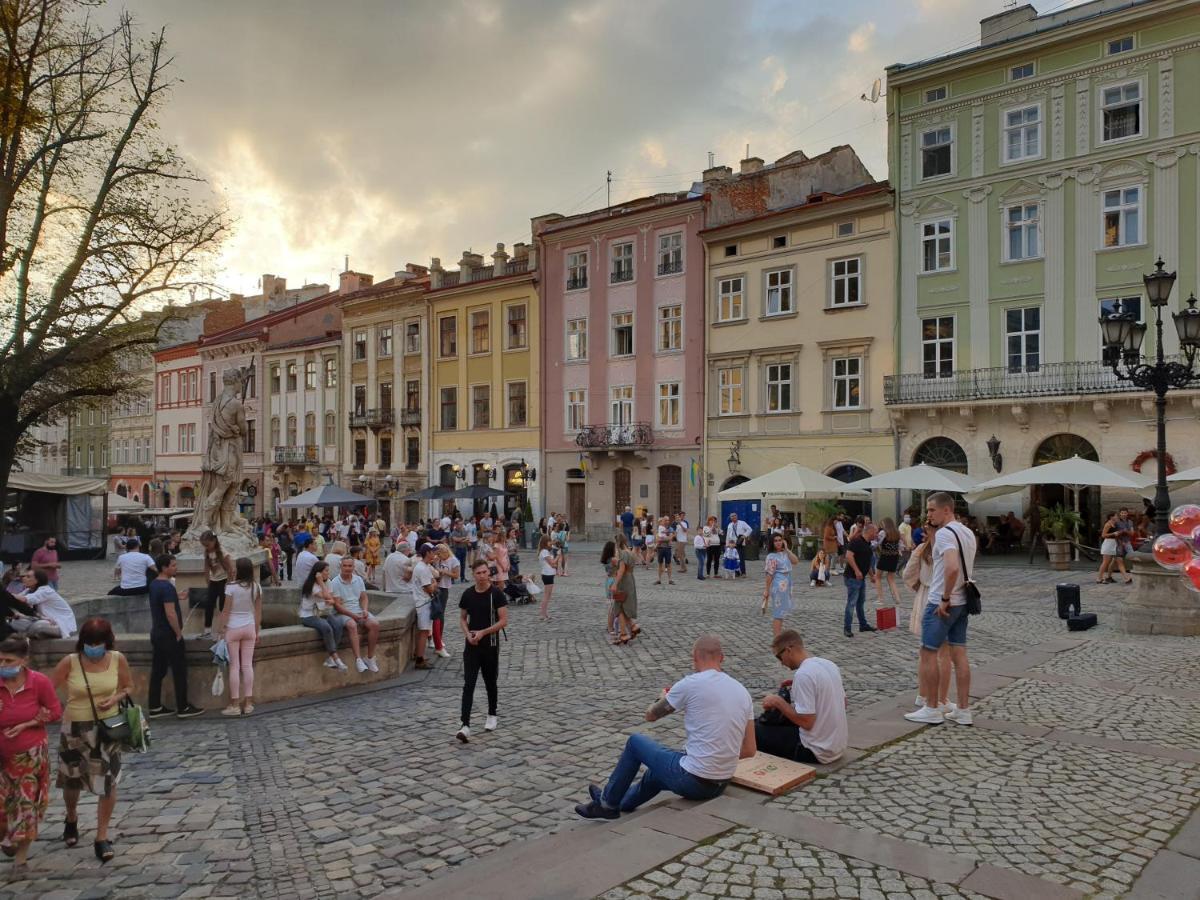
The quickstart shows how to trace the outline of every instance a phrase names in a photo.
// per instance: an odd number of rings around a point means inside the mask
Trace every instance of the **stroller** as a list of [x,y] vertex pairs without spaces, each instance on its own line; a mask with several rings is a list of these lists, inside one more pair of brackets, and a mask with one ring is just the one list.
[[507,583],[504,589],[506,595],[512,603],[525,604],[533,603],[534,599],[520,573],[519,556],[515,551],[509,554],[510,566]]

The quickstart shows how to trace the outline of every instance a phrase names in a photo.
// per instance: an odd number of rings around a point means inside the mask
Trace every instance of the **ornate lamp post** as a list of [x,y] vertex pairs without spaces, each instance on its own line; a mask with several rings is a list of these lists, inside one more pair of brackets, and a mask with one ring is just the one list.
[[1159,257],[1154,273],[1143,276],[1148,299],[1155,312],[1156,345],[1154,362],[1142,362],[1141,349],[1147,326],[1137,322],[1137,317],[1131,312],[1120,311],[1100,318],[1104,347],[1105,363],[1111,367],[1117,378],[1155,393],[1156,399],[1158,473],[1155,497],[1155,533],[1167,533],[1170,504],[1166,478],[1166,396],[1170,389],[1185,387],[1197,377],[1193,370],[1196,355],[1200,347],[1200,312],[1194,294],[1188,298],[1188,309],[1172,314],[1185,362],[1166,359],[1164,355],[1162,308],[1167,304],[1177,273],[1165,271],[1163,260]]

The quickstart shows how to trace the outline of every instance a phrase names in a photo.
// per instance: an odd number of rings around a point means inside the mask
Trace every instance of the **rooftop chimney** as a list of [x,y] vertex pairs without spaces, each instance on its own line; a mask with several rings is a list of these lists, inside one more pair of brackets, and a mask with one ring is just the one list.
[[752,174],[762,170],[764,163],[763,159],[756,157],[750,157],[740,161],[740,174],[745,175]]
[[338,293],[344,295],[363,289],[370,287],[373,283],[373,277],[368,274],[348,271],[340,273]]
[[262,294],[267,297],[275,296],[286,292],[286,278],[282,277],[278,277],[272,274],[263,274],[261,280],[262,289]]
[[727,180],[732,178],[732,169],[727,166],[716,166],[703,171],[702,176],[702,180],[705,186]]
[[499,276],[503,274],[504,267],[508,260],[509,256],[505,249],[504,243],[496,243],[496,249],[492,254],[495,276]]
[[1004,41],[1029,33],[1034,29],[1032,24],[1037,17],[1037,11],[1032,5],[1026,4],[997,14],[981,20],[980,25],[981,36],[980,40],[981,46],[986,46]]

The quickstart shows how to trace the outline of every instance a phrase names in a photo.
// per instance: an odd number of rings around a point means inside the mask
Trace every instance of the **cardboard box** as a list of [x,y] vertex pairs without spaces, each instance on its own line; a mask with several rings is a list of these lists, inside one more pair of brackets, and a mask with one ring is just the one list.
[[775,796],[785,793],[813,779],[816,773],[813,767],[794,761],[758,752],[755,756],[740,761],[732,781],[737,785]]

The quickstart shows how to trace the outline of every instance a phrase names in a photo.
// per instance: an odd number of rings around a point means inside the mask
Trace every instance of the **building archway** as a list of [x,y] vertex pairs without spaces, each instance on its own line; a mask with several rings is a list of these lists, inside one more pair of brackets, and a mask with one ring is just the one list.
[[151,492],[150,485],[147,483],[143,485],[141,493],[143,506],[149,508],[151,505]]
[[[1038,485],[1031,488],[1031,501],[1035,507],[1051,508],[1060,504],[1069,509],[1077,508],[1084,522],[1083,531],[1084,540],[1094,546],[1093,539],[1099,532],[1101,522],[1100,489],[1096,487],[1083,488],[1077,492],[1063,485]],[[1072,433],[1058,433],[1047,437],[1035,448],[1031,465],[1042,465],[1071,458],[1075,456],[1095,462],[1099,461],[1098,453],[1089,440]]]
[[912,465],[924,464],[968,475],[968,458],[962,447],[952,439],[941,436],[936,436],[924,441],[915,451],[912,458]]
[[119,483],[116,489],[116,493],[120,496],[123,497],[128,497],[128,487],[123,483]]
[[[870,473],[864,468],[854,463],[843,463],[829,470],[824,474],[834,479],[848,484],[870,477]],[[836,503],[852,518],[861,515],[870,516],[872,511],[872,504],[870,500],[851,499],[839,498]]]
[[194,506],[195,502],[194,489],[189,486],[185,487],[181,487],[178,493],[178,500],[181,506]]

